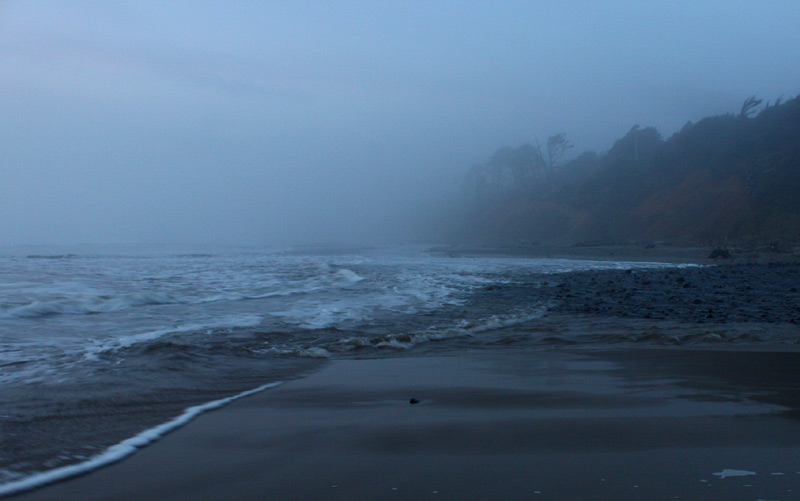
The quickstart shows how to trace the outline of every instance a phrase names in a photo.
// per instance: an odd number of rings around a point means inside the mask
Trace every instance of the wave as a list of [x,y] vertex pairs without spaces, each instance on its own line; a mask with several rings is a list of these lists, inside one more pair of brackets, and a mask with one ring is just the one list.
[[424,331],[383,335],[374,337],[354,336],[338,340],[330,344],[327,349],[339,352],[367,348],[401,350],[407,350],[424,343],[462,337],[470,337],[485,332],[516,326],[542,317],[546,311],[545,307],[541,307],[529,312],[493,316],[478,322],[471,322],[465,321],[453,326],[441,328],[431,328]]
[[766,342],[799,343],[796,338],[788,338],[765,327],[763,331],[729,325],[723,328],[710,326],[705,328],[697,325],[681,325],[665,328],[657,326],[631,326],[619,325],[590,327],[564,330],[564,326],[556,329],[541,322],[547,311],[546,305],[531,310],[503,315],[496,315],[477,321],[462,321],[454,325],[433,327],[424,330],[368,336],[350,336],[324,340],[318,338],[314,344],[303,343],[299,345],[283,344],[262,351],[266,353],[314,358],[328,358],[362,350],[389,351],[407,351],[428,343],[463,338],[471,346],[489,346],[519,344],[543,347],[553,347],[570,345],[591,346],[606,346],[618,344],[639,344],[660,346],[741,344]]
[[59,299],[46,301],[34,301],[29,304],[11,308],[0,314],[0,318],[35,318],[59,315],[72,315],[93,314],[123,310],[133,307],[166,304],[173,304],[180,301],[170,294],[154,292],[141,292],[121,296],[97,295],[86,295],[76,298]]
[[222,407],[234,401],[263,391],[278,386],[282,382],[272,382],[235,395],[187,408],[182,414],[167,422],[144,431],[134,436],[108,448],[101,453],[82,462],[35,474],[0,485],[0,496],[6,496],[26,491],[93,471],[119,461],[133,454],[142,448],[158,440],[167,434],[185,425],[203,413]]
[[[137,346],[158,343],[161,338],[187,333],[205,333],[212,343],[238,329],[244,329],[258,326],[264,318],[260,315],[248,314],[227,316],[201,323],[188,323],[160,329],[156,329],[105,340],[84,341],[78,346],[61,346],[54,344],[48,349],[30,353],[14,350],[7,352],[0,352],[0,384],[19,383],[24,384],[65,381],[74,376],[73,369],[100,360],[102,356],[113,353],[112,358],[119,360],[127,354],[115,354]],[[199,343],[198,348],[203,349],[203,345]]]
[[770,340],[756,332],[737,332],[733,330],[699,330],[695,327],[682,332],[663,331],[657,328],[645,329],[639,331],[614,333],[594,336],[587,336],[583,339],[570,338],[555,336],[547,340],[554,343],[565,342],[571,344],[580,343],[605,344],[637,343],[664,345],[688,345],[754,343],[769,341]]
[[12,307],[0,312],[0,318],[37,318],[60,315],[87,315],[120,311],[138,307],[173,304],[205,304],[223,301],[238,301],[264,299],[311,293],[327,289],[346,287],[365,279],[346,267],[318,275],[297,284],[282,284],[278,289],[260,293],[238,292],[211,293],[207,295],[183,295],[176,293],[149,291],[118,295],[108,294],[84,294],[70,297],[46,300],[35,300],[27,304]]
[[259,325],[263,318],[258,315],[247,314],[236,316],[228,316],[211,322],[186,324],[169,328],[161,329],[125,336],[91,346],[86,348],[83,358],[87,360],[93,360],[100,354],[129,348],[138,344],[151,342],[168,335],[180,333],[219,329],[228,329],[252,327]]
[[345,268],[341,268],[336,271],[333,274],[335,278],[345,282],[346,283],[356,283],[365,279],[353,271],[349,269]]
[[[261,355],[295,356],[306,358],[330,358],[338,354],[343,355],[347,353],[364,349],[405,351],[426,343],[458,338],[477,337],[482,333],[495,331],[521,325],[539,318],[545,313],[546,309],[542,307],[528,312],[494,316],[475,322],[463,321],[451,326],[441,327],[432,327],[425,330],[372,336],[356,336],[340,337],[341,331],[334,327],[326,327],[327,332],[315,335],[312,341],[300,333],[318,332],[322,329],[304,329],[288,339],[284,339],[283,331],[275,331],[279,334],[270,340],[279,342],[272,344],[265,337],[271,333],[261,333],[260,337],[245,340],[243,345],[238,345],[238,349],[244,348],[252,354]],[[177,329],[158,331],[127,337],[105,345],[102,350],[96,349],[90,352],[92,356],[100,352],[127,348],[138,343],[148,343],[168,334],[195,330],[199,330],[199,326],[188,325]]]
[[25,256],[28,259],[45,259],[54,260],[73,259],[81,256],[77,254],[68,253],[70,254],[60,254],[48,255],[34,254]]

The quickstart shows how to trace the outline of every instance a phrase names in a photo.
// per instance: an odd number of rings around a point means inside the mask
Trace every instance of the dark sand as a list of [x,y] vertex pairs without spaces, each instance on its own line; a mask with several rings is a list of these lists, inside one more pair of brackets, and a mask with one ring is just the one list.
[[[336,361],[306,379],[294,381],[207,414],[124,461],[85,476],[19,496],[19,500],[50,499],[610,499],[797,499],[800,494],[800,353],[654,349],[624,349],[612,351],[500,350],[465,353],[459,356]],[[727,469],[753,471],[756,475],[723,478],[713,475]]]

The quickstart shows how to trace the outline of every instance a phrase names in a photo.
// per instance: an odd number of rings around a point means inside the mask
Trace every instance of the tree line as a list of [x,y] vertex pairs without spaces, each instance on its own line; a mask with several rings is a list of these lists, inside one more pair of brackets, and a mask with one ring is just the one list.
[[707,242],[730,237],[736,239],[777,238],[800,241],[800,148],[800,97],[769,103],[753,96],[745,99],[738,112],[704,118],[696,123],[689,122],[666,141],[654,127],[634,126],[604,153],[585,152],[565,161],[566,153],[574,146],[564,133],[551,135],[546,142],[497,149],[485,162],[471,166],[464,180],[466,198],[457,236],[474,239],[591,240],[618,241],[649,239]]

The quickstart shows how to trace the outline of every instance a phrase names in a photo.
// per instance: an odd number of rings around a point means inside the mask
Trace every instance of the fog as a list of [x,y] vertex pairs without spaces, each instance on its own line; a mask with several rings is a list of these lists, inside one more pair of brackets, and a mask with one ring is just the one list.
[[800,3],[793,0],[765,2],[723,0],[695,2],[583,1],[559,2],[416,2],[84,1],[5,0],[0,5],[0,245],[99,243],[213,243],[281,245],[316,242],[378,242],[422,238],[417,231],[428,213],[453,194],[467,168],[504,144],[517,145],[564,131],[575,145],[574,152],[607,149],[634,124],[653,125],[667,137],[688,121],[737,110],[750,94],[769,99],[800,93]]

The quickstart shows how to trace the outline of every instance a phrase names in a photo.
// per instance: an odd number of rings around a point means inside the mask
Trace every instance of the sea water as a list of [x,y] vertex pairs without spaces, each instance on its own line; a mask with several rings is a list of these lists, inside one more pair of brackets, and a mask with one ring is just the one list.
[[545,312],[548,305],[513,294],[485,294],[497,285],[522,284],[521,290],[534,288],[550,275],[581,270],[666,266],[661,264],[502,257],[458,257],[429,252],[421,245],[387,248],[353,249],[304,248],[300,249],[194,249],[114,247],[98,249],[13,248],[0,251],[0,488],[49,472],[82,471],[108,457],[108,448],[142,436],[154,439],[147,431],[184,422],[189,415],[257,388],[304,375],[332,357],[373,357],[490,346],[508,328],[521,332]]

